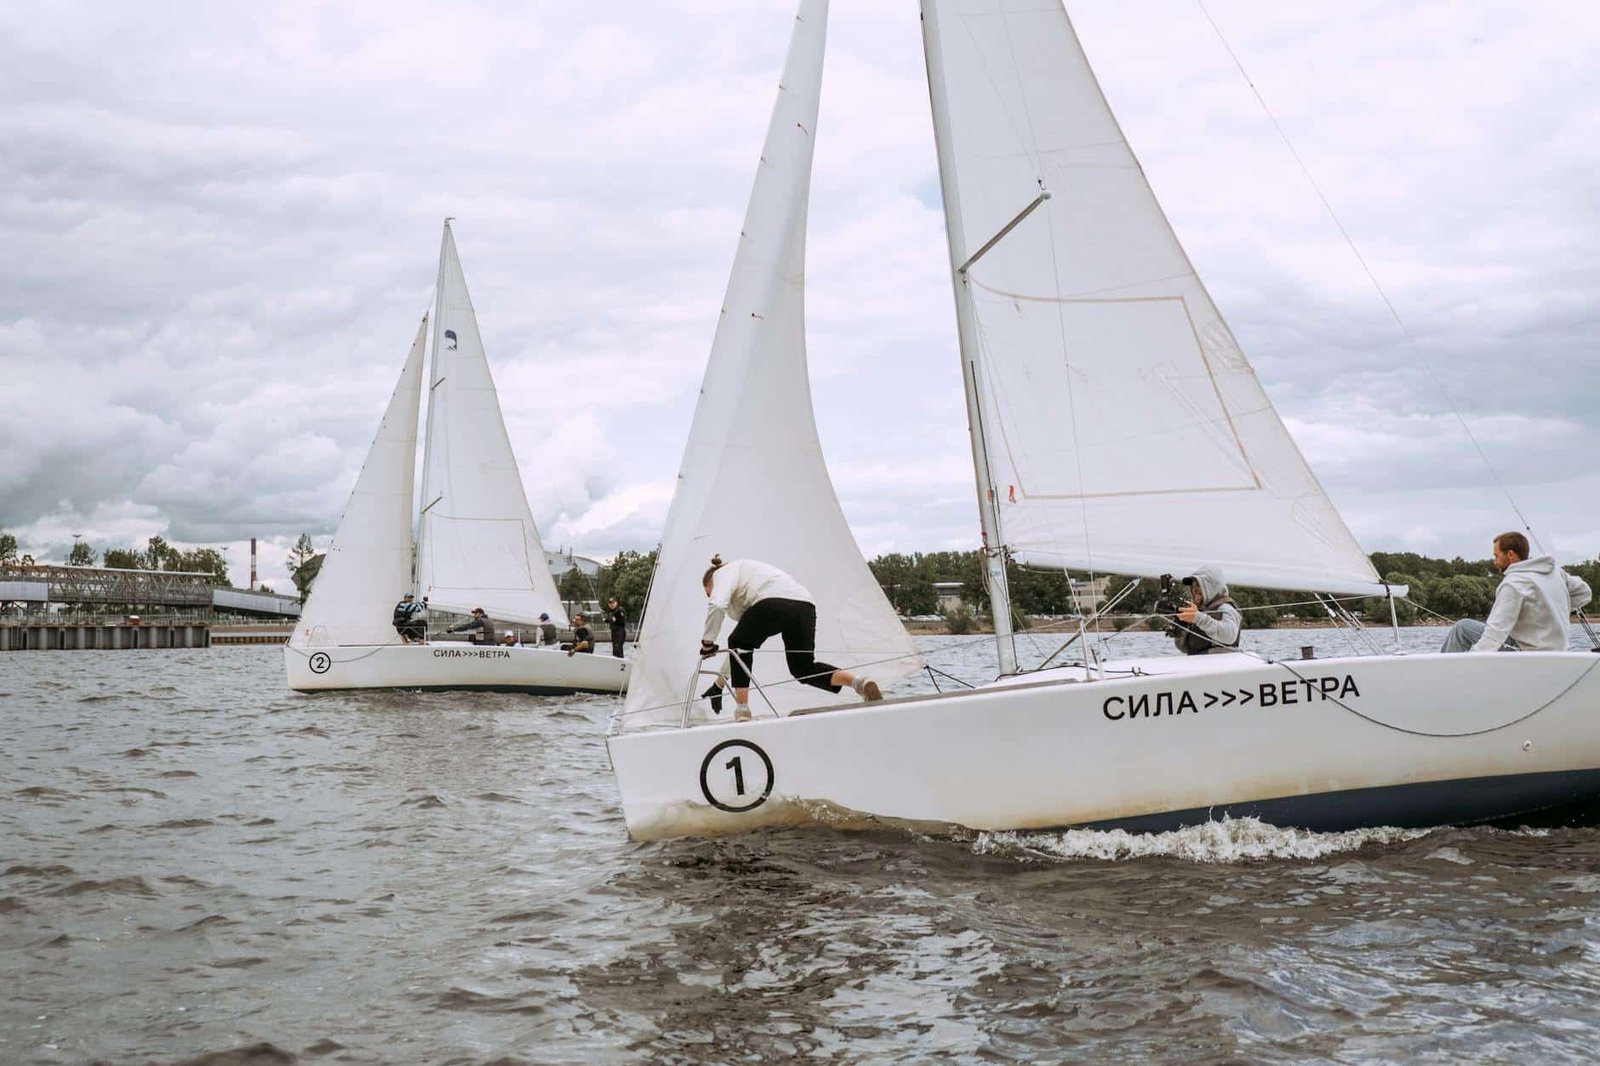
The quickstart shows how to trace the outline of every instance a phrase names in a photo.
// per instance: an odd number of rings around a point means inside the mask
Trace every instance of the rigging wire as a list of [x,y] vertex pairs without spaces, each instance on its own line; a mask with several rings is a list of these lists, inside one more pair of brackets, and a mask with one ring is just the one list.
[[1452,396],[1422,352],[1414,337],[1330,202],[1209,11],[1204,0],[1196,0],[1198,6],[1312,189],[1400,330],[1416,361],[1421,365],[1459,423],[1471,444],[1525,530],[1542,552],[1543,547],[1503,479],[1457,406]]

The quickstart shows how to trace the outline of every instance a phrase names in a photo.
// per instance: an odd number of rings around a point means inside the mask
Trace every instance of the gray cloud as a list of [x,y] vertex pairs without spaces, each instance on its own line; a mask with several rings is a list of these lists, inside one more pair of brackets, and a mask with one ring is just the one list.
[[[237,572],[248,536],[264,537],[271,575],[298,532],[331,533],[431,288],[440,218],[458,216],[458,242],[533,504],[547,541],[594,554],[655,544],[712,333],[792,14],[790,0],[630,5],[626,13],[510,1],[458,4],[444,21],[422,3],[96,6],[0,11],[0,228],[9,254],[0,262],[1,522],[42,550],[64,553],[76,531],[107,545],[162,534],[186,543],[228,543]],[[1405,319],[1412,350],[1192,4],[1075,6],[1084,43],[1174,225],[1312,463],[1366,545],[1469,552],[1509,511],[1451,415],[1452,400],[1536,521],[1576,552],[1600,552],[1588,476],[1597,426],[1600,226],[1590,189],[1600,150],[1589,60],[1600,40],[1595,12],[1466,3],[1437,8],[1364,3],[1334,11],[1217,0],[1208,6]],[[914,6],[878,0],[835,7],[812,204],[807,315],[818,422],[847,512],[868,551],[970,545],[976,529],[941,216]]]

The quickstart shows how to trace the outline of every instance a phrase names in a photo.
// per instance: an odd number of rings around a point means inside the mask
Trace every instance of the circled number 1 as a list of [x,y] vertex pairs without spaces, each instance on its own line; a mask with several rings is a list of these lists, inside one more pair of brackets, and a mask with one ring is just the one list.
[[725,764],[725,768],[733,770],[735,781],[735,786],[737,794],[743,796],[745,792],[744,780],[741,757],[736,756]]

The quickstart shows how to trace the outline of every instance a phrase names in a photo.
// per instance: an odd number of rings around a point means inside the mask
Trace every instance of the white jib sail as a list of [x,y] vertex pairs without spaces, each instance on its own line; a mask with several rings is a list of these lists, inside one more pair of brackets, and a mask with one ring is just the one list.
[[418,587],[433,609],[464,613],[481,606],[493,621],[535,623],[542,611],[562,626],[566,619],[531,512],[505,426],[449,223],[445,223],[442,243],[433,334],[433,349],[417,559]]
[[[929,76],[944,80],[949,122],[935,131],[950,151],[960,210],[946,225],[960,228],[971,264],[959,274],[976,321],[978,390],[1004,541],[1019,559],[1034,564],[1147,576],[1216,563],[1231,584],[1340,593],[1382,593],[1379,577],[1303,460],[1177,240],[1101,93],[1060,0],[922,0]],[[985,251],[984,247],[1043,193],[1050,195]]]
[[392,623],[393,606],[412,589],[412,527],[415,453],[424,350],[428,320],[424,315],[394,391],[290,642],[302,647],[401,643]]
[[[687,697],[702,692],[711,678],[697,678],[698,649],[708,605],[701,578],[714,553],[728,561],[748,557],[780,567],[809,589],[818,609],[816,658],[885,682],[921,668],[920,656],[868,568],[845,521],[824,464],[811,405],[804,334],[803,279],[808,195],[826,29],[826,0],[806,0],[801,5],[669,514],[619,729],[678,723]],[[792,681],[776,638],[757,657],[751,707],[759,717],[771,701],[780,711],[858,699],[847,690],[838,696]]]

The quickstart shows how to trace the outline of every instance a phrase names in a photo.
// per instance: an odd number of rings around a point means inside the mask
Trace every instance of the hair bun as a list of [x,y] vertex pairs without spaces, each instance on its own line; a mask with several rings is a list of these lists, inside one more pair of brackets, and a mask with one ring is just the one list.
[[719,566],[723,565],[723,561],[720,556],[720,554],[714,554],[711,559],[711,566]]

